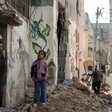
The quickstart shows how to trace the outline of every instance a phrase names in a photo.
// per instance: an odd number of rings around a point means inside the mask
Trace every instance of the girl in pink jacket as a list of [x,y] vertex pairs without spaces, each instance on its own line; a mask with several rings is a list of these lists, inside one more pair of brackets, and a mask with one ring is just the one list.
[[[48,69],[47,64],[44,59],[46,57],[46,53],[42,50],[40,52],[39,50],[38,59],[33,62],[31,69],[31,77],[34,82],[35,86],[34,101],[34,107],[37,107],[38,106],[37,103],[43,103],[44,107],[46,104],[46,82],[48,75]],[[40,90],[39,87],[40,89],[41,87],[41,92],[39,90]],[[41,93],[41,95],[39,94]]]

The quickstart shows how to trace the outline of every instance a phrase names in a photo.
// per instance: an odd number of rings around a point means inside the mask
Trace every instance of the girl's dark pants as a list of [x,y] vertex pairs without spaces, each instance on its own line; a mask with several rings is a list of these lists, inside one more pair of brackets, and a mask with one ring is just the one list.
[[[38,102],[45,103],[46,103],[46,81],[44,80],[40,81],[36,81],[35,84],[35,88],[34,99],[34,103],[40,103]],[[41,92],[40,90],[41,88]]]

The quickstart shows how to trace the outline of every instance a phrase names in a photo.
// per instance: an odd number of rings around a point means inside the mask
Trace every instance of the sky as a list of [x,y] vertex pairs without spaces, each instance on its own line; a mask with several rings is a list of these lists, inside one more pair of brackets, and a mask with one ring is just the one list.
[[[101,17],[100,15],[98,22],[101,23],[108,23],[109,21],[109,0],[84,0],[84,7],[85,13],[86,11],[89,15],[89,17],[92,23],[96,23],[96,15],[95,14],[97,10],[96,11],[97,7],[98,7],[103,10],[102,11],[103,16]],[[105,9],[102,9],[103,8]]]

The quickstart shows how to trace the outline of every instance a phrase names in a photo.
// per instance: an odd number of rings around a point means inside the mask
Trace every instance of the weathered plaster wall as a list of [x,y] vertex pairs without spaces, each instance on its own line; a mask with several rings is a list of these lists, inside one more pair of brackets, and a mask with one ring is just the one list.
[[[84,53],[83,49],[84,45],[83,47],[84,33],[84,7],[83,7],[84,5],[83,0],[78,0],[80,1],[74,0],[75,1],[71,0],[59,0],[60,3],[65,7],[66,13],[66,20],[67,18],[70,22],[70,24],[68,28],[69,33],[68,38],[69,41],[68,42],[67,50],[66,59],[66,70],[65,74],[66,78],[67,79],[71,78],[70,79],[75,75],[76,62],[76,35],[79,41],[79,47],[80,47],[78,52],[77,55],[81,55],[79,56],[77,56],[77,66],[79,70],[80,68],[80,74],[81,76],[84,72],[84,64],[83,53]],[[77,28],[77,32],[76,34],[76,30]]]
[[23,24],[21,26],[17,27],[13,27],[8,25],[7,30],[7,70],[8,68],[7,75],[7,81],[6,102],[6,106],[10,106],[15,105],[23,100],[24,100],[25,96],[26,84],[26,82],[29,76],[29,48],[28,31],[28,24],[24,19],[20,18],[23,22]]
[[58,46],[57,33],[56,34],[57,30],[57,26],[58,14],[58,5],[57,0],[53,0],[53,30],[52,28],[53,34],[53,60],[55,64],[56,68],[55,69],[55,85],[57,85],[58,71],[58,61],[57,63],[58,59],[57,61],[58,57]]
[[80,52],[79,50],[80,54],[79,56],[80,58],[80,79],[81,77],[85,72],[84,67],[84,58],[83,53],[84,55],[84,48],[83,50],[84,46],[83,42],[85,38],[84,35],[84,0],[80,0],[81,4],[81,16],[79,18],[79,24],[78,28],[79,34],[79,46],[80,44],[79,48]]
[[[31,18],[35,17],[36,18],[32,21],[36,21],[39,22],[40,17],[41,19],[41,14],[42,16],[43,21],[41,23],[42,27],[43,25],[45,28],[47,23],[50,27],[51,28],[49,36],[45,38],[47,42],[46,43],[42,38],[37,35],[34,36],[37,38],[39,39],[33,39],[31,34],[30,38],[31,40],[32,41],[36,43],[43,48],[45,45],[47,43],[47,45],[45,49],[43,50],[47,51],[47,49],[50,49],[50,54],[48,59],[47,60],[48,63],[53,57],[53,51],[52,53],[53,45],[53,7],[49,6],[44,6],[40,7],[38,6],[37,8],[37,12],[34,14],[33,14]],[[37,56],[33,49],[33,47],[30,48],[31,54],[32,52],[34,56],[32,57],[31,62],[32,64],[32,60],[38,59],[37,58]],[[32,7],[31,11],[33,11],[35,7]],[[38,48],[37,53],[39,50]]]
[[[69,26],[68,30],[69,28],[69,32],[68,39],[69,39],[68,43],[69,47],[68,48],[68,52],[69,62],[67,62],[67,65],[69,65],[69,73],[65,76],[69,79],[72,79],[76,74],[75,75],[76,70],[75,72],[76,66],[76,37],[77,33],[76,35],[77,23],[77,14],[76,9],[77,11],[76,7],[77,9],[77,0],[70,0],[69,2],[68,0],[68,5],[66,5],[66,11],[67,15],[66,15],[70,22]],[[67,69],[68,67],[65,69],[68,71]],[[68,74],[68,78],[67,76]]]
[[[46,59],[48,66],[49,72],[48,81],[50,85],[56,85],[57,83],[57,73],[58,69],[57,60],[57,52],[58,54],[57,49],[58,46],[57,41],[57,36],[56,32],[57,23],[56,18],[57,20],[57,2],[54,0],[51,4],[51,0],[47,0],[47,2],[46,2],[43,1],[39,6],[31,6],[30,11],[31,19],[30,17],[30,22],[31,26],[30,27],[34,26],[33,31],[34,32],[33,34],[30,35],[30,41],[31,39],[30,46],[32,46],[32,42],[33,42],[39,45],[38,47],[37,45],[37,49],[35,49],[37,52],[37,54],[39,50],[42,49],[48,54],[48,58]],[[30,53],[34,56],[30,56],[30,67],[32,63],[32,62],[37,59],[37,55],[34,50],[33,47],[30,47]],[[39,27],[35,26],[34,21],[36,21],[39,25]],[[38,28],[40,28],[40,35],[37,31]],[[42,32],[46,31],[45,33],[49,34],[47,36]],[[46,25],[46,24],[49,26],[48,28]],[[47,52],[48,50],[49,48],[49,53]],[[46,46],[44,49],[45,44]],[[34,12],[34,13],[31,12],[35,11]],[[35,35],[33,35],[34,33],[35,33]],[[30,31],[31,33],[31,28]],[[42,3],[44,2],[44,4]],[[41,21],[42,20],[44,21]]]
[[[75,21],[72,21],[70,18],[70,22],[71,24],[69,26],[69,38],[68,36],[69,40],[69,44],[68,42],[69,46],[68,50],[69,52],[68,53],[69,57],[68,55],[69,59],[70,60],[68,60],[66,69],[68,72],[68,68],[69,68],[69,72],[70,73],[66,74],[66,76],[68,79],[72,79],[75,75],[76,61],[76,30],[77,26]],[[69,64],[69,67],[68,66]]]
[[66,46],[67,44],[67,51],[65,61],[65,79],[71,79],[75,76],[76,60],[76,55],[75,57],[76,53],[75,55],[76,51],[76,33],[77,25],[76,21],[77,23],[76,10],[76,2],[78,1],[74,0],[75,1],[71,0],[67,1],[69,0],[59,0],[58,3],[59,1],[64,8],[65,6],[65,17],[66,15],[65,19],[70,21],[69,22],[69,23],[67,27],[66,27],[68,30],[67,41],[68,39]]

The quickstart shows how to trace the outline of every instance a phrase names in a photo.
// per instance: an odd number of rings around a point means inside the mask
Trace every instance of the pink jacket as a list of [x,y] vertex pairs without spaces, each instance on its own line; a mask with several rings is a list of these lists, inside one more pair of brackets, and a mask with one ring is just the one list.
[[35,78],[37,80],[46,80],[48,76],[48,69],[46,61],[44,60],[38,61],[40,60],[35,60],[32,65],[31,70],[31,78]]

